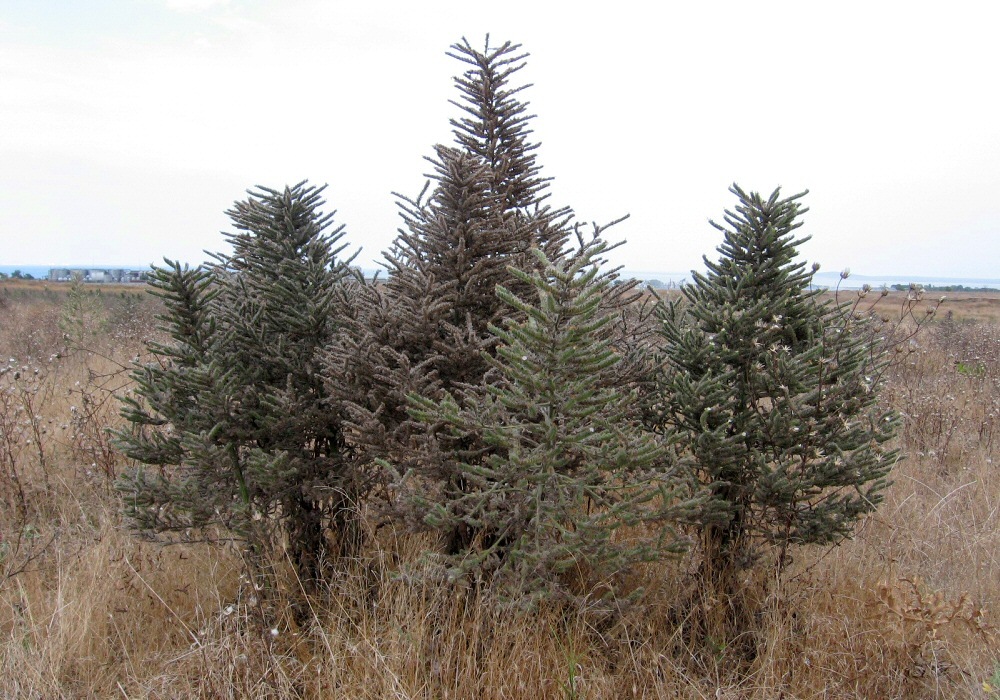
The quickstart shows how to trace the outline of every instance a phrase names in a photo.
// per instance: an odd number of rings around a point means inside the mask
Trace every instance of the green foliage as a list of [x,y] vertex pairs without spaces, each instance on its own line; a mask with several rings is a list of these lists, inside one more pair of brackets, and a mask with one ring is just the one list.
[[280,191],[260,188],[228,212],[237,231],[229,234],[232,253],[216,255],[215,265],[190,269],[168,261],[167,268],[154,268],[150,283],[167,308],[159,320],[172,342],[148,345],[154,361],[135,368],[135,395],[125,399],[123,411],[132,428],[117,434],[125,454],[156,469],[138,468],[120,484],[137,525],[144,530],[162,531],[222,525],[246,539],[255,555],[285,537],[298,573],[307,581],[314,579],[327,548],[327,530],[332,528],[344,544],[354,535],[346,532],[361,483],[347,465],[339,410],[326,391],[317,354],[334,336],[344,303],[343,284],[348,268],[337,258],[342,229],[329,230],[333,215],[320,213],[322,190],[302,184]]
[[982,685],[984,692],[986,692],[989,698],[996,698],[1000,697],[1000,662],[997,662],[994,666],[994,670],[992,674]]
[[955,364],[956,371],[961,374],[977,377],[983,377],[986,373],[986,366],[983,362],[956,361]]
[[[445,534],[461,527],[478,534],[466,547],[444,558],[452,578],[470,577],[491,579],[509,593],[553,596],[566,593],[567,576],[597,581],[626,570],[630,564],[681,549],[682,542],[671,534],[670,525],[693,512],[694,502],[686,499],[665,447],[631,416],[636,393],[612,385],[621,357],[613,348],[613,313],[602,307],[616,274],[599,270],[607,245],[596,236],[567,258],[552,261],[537,249],[538,271],[510,270],[519,281],[534,288],[533,300],[523,299],[501,286],[496,293],[513,312],[503,325],[490,327],[498,342],[496,354],[485,356],[491,368],[488,380],[437,401],[411,393],[412,414],[427,425],[443,426],[451,444],[484,444],[474,459],[453,456],[440,466],[452,470],[451,481],[465,484],[465,490],[435,502],[418,485],[408,495],[426,514],[426,524]],[[637,526],[625,537],[618,531],[624,526]]]
[[723,518],[707,517],[702,528],[706,575],[725,577],[755,562],[765,551],[776,550],[780,568],[790,546],[811,543],[830,544],[850,535],[858,518],[876,508],[897,452],[885,446],[900,425],[897,416],[880,408],[877,389],[888,356],[867,318],[822,299],[811,287],[812,272],[795,259],[805,238],[795,239],[802,194],[781,200],[777,190],[767,200],[755,193],[747,194],[734,185],[738,206],[725,214],[725,225],[714,224],[724,235],[718,262],[707,261],[708,275],[694,273],[693,282],[683,287],[684,302],[662,306],[661,315],[666,368],[661,378],[654,422],[661,430],[677,430],[698,478],[712,488],[715,504],[723,508]]

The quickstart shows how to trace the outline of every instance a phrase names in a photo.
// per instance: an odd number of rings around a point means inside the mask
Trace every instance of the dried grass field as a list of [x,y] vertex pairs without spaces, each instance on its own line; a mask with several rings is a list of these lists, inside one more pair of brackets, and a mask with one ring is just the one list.
[[[0,697],[23,698],[1000,698],[1000,644],[995,607],[1000,589],[1000,295],[951,294],[934,319],[909,345],[892,371],[885,399],[904,415],[900,460],[884,505],[839,547],[799,550],[791,568],[760,604],[752,635],[758,653],[749,661],[729,645],[694,643],[686,632],[684,606],[723,604],[692,589],[691,560],[652,565],[635,575],[643,597],[615,612],[547,607],[518,613],[471,593],[416,584],[397,573],[426,546],[418,537],[385,527],[296,611],[292,602],[304,599],[293,579],[286,580],[287,606],[279,594],[264,603],[240,573],[240,560],[232,543],[160,545],[134,536],[121,516],[121,497],[112,486],[125,461],[115,452],[105,429],[119,424],[117,396],[129,390],[129,365],[156,331],[156,304],[138,289],[77,289],[41,283],[0,286]],[[766,588],[753,579],[744,581],[749,595]]]

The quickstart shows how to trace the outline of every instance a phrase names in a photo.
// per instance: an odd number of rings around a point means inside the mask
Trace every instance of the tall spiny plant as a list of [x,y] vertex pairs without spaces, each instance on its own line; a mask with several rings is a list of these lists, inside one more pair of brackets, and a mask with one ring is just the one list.
[[[158,468],[152,472],[140,467],[124,474],[118,486],[125,494],[127,511],[140,529],[148,531],[184,530],[189,527],[232,522],[232,516],[250,505],[244,482],[236,464],[230,474],[207,465],[186,464],[191,436],[209,435],[226,414],[215,415],[209,408],[220,409],[216,402],[202,400],[212,398],[227,377],[219,365],[212,365],[209,360],[216,337],[216,325],[210,306],[217,292],[209,271],[200,266],[193,269],[167,259],[167,268],[153,267],[149,277],[150,292],[164,301],[165,312],[157,317],[160,323],[159,329],[170,338],[167,342],[150,341],[146,348],[155,361],[139,365],[131,372],[136,388],[122,398],[122,414],[130,424],[128,430],[117,431],[118,447],[129,457],[144,465],[153,465]],[[217,478],[237,484],[238,504],[231,508],[233,488],[215,488]]]
[[132,428],[117,435],[125,454],[157,470],[136,469],[122,483],[132,515],[142,529],[160,531],[221,523],[247,539],[253,554],[260,555],[284,533],[297,571],[306,582],[317,579],[331,527],[343,546],[351,539],[352,515],[361,483],[347,458],[338,405],[331,400],[322,377],[319,352],[334,337],[344,304],[345,262],[338,260],[342,227],[330,230],[333,214],[322,214],[322,189],[300,183],[282,191],[259,188],[228,212],[237,231],[227,234],[233,252],[215,254],[216,264],[191,270],[171,263],[169,268],[154,270],[152,285],[167,303],[161,320],[174,343],[149,346],[155,361],[135,369],[136,396],[126,398],[123,412]]
[[[556,259],[569,233],[569,209],[552,209],[543,204],[547,184],[534,157],[537,145],[530,142],[528,106],[517,98],[523,87],[511,87],[510,80],[524,65],[524,55],[511,43],[478,51],[466,41],[453,45],[451,55],[469,67],[456,80],[463,117],[454,120],[455,146],[438,146],[432,159],[431,195],[398,199],[404,226],[384,259],[389,275],[384,286],[364,287],[354,320],[328,352],[327,367],[339,379],[333,388],[350,405],[353,435],[362,451],[361,460],[384,459],[417,467],[432,483],[447,479],[448,470],[438,467],[455,451],[480,450],[482,446],[450,444],[444,451],[434,435],[428,435],[407,413],[407,394],[414,391],[433,398],[461,385],[482,383],[494,340],[488,329],[508,312],[494,294],[498,283],[518,291],[523,283],[509,273],[508,266],[537,265],[529,249],[537,246]],[[461,483],[448,487],[461,490]]]
[[678,430],[698,478],[711,487],[715,504],[723,508],[724,518],[706,520],[702,528],[703,575],[728,595],[736,596],[740,571],[754,564],[771,551],[779,570],[787,561],[788,548],[809,543],[832,544],[850,535],[858,519],[878,506],[897,452],[885,445],[900,425],[895,414],[880,407],[878,376],[888,358],[885,348],[868,327],[868,321],[827,300],[811,285],[816,266],[809,270],[795,258],[805,238],[796,238],[803,194],[781,199],[778,189],[768,199],[732,186],[739,204],[725,215],[725,224],[712,224],[724,234],[718,262],[706,260],[707,274],[693,273],[693,283],[682,287],[684,302],[661,306],[661,332],[667,364],[660,381],[657,425]]
[[[356,412],[360,435],[390,437],[369,454],[413,469],[424,480],[426,488],[446,501],[464,492],[467,486],[455,463],[480,458],[492,449],[471,436],[456,441],[442,435],[435,427],[422,425],[407,414],[406,394],[414,392],[430,397],[486,381],[496,340],[489,327],[522,312],[503,303],[494,292],[500,284],[516,295],[532,295],[533,287],[510,270],[538,270],[537,248],[550,260],[560,259],[571,232],[572,210],[546,205],[548,182],[535,158],[539,144],[530,142],[530,117],[520,95],[527,86],[511,86],[511,80],[526,64],[517,44],[490,47],[488,38],[484,51],[474,50],[467,40],[453,46],[450,55],[468,67],[455,81],[461,98],[453,103],[464,113],[453,121],[455,147],[437,147],[430,198],[400,199],[404,227],[385,260],[391,275],[385,288],[387,300],[373,304],[377,342],[358,343],[355,347],[378,347],[372,354],[382,365],[366,374],[387,379]],[[621,312],[634,297],[634,283],[625,282],[607,290],[602,307]],[[459,523],[446,539],[449,552],[466,547],[478,533],[467,523]],[[404,507],[402,515],[419,524],[425,513]],[[630,323],[614,325],[622,337],[635,330]],[[620,366],[632,370],[638,365],[631,361]]]

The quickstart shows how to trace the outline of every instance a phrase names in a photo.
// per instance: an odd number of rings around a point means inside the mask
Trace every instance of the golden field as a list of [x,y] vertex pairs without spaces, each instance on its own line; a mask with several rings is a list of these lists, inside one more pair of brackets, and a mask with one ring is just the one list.
[[[105,429],[120,423],[116,397],[129,388],[128,366],[155,332],[156,304],[135,288],[70,288],[67,284],[0,283],[0,651],[0,698],[51,698],[1000,698],[1000,640],[994,608],[1000,591],[1000,294],[952,293],[933,319],[904,349],[888,380],[885,399],[903,414],[902,451],[885,504],[859,526],[854,539],[831,549],[800,549],[791,570],[773,587],[748,578],[747,593],[769,590],[750,635],[758,653],[750,660],[731,645],[694,642],[686,631],[683,605],[697,604],[706,611],[722,603],[693,591],[693,563],[686,560],[650,566],[634,575],[643,597],[615,612],[560,608],[516,612],[470,594],[418,585],[396,574],[425,547],[420,537],[382,527],[357,559],[342,563],[320,594],[304,599],[294,580],[286,581],[286,596],[264,602],[240,575],[240,558],[230,544],[160,544],[129,532],[113,482],[125,463],[114,451]],[[879,307],[890,313],[904,302],[902,293],[892,293]]]

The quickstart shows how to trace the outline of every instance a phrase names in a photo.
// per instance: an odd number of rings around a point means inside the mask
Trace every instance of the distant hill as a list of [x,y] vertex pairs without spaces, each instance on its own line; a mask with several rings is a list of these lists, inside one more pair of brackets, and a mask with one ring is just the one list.
[[[975,289],[987,288],[1000,290],[1000,279],[921,276],[893,275],[872,275],[850,274],[847,279],[842,280],[839,271],[833,272],[819,271],[814,277],[815,286],[833,288],[839,285],[841,289],[859,289],[866,284],[877,290],[884,286],[891,288],[895,285],[915,283],[930,288],[960,287]],[[691,282],[691,272],[640,271],[623,270],[623,276],[636,278],[648,282],[660,282],[657,286],[668,287],[675,286],[683,282]]]
[[841,280],[839,272],[821,272],[814,275],[814,281],[819,286],[836,287],[839,281],[841,288],[856,289],[868,284],[873,288],[878,289],[884,286],[891,288],[895,285],[907,285],[911,283],[919,284],[929,288],[955,287],[959,286],[976,289],[983,288],[1000,289],[1000,279],[945,277],[893,275],[858,275],[852,274],[845,280]]

